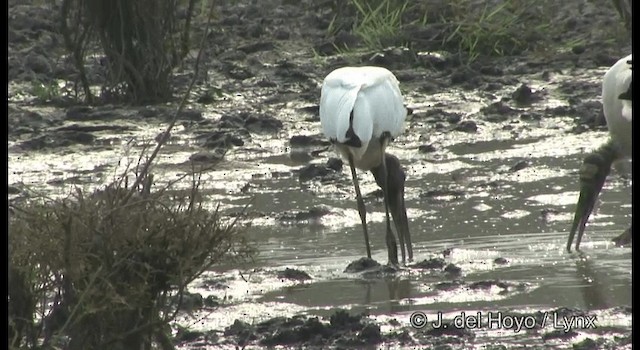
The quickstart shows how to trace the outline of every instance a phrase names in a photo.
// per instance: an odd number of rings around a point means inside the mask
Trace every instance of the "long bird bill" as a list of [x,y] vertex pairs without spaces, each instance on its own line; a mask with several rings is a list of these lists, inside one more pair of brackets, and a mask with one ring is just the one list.
[[580,193],[572,226],[568,239],[566,248],[569,253],[577,230],[578,234],[575,247],[578,252],[584,232],[586,224],[605,181],[610,171],[615,152],[608,142],[599,149],[585,158],[580,169]]

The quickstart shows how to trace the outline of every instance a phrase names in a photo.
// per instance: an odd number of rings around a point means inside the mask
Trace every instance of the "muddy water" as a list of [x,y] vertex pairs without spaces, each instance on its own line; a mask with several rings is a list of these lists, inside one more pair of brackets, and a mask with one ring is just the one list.
[[[606,140],[606,131],[571,132],[574,125],[572,118],[560,116],[535,120],[513,117],[501,122],[483,120],[474,113],[518,86],[507,86],[490,97],[485,93],[449,89],[427,96],[411,91],[410,85],[403,85],[408,105],[414,108],[414,115],[408,118],[406,131],[388,150],[400,158],[407,173],[406,200],[416,262],[438,257],[462,269],[456,276],[437,269],[407,268],[394,276],[372,276],[343,273],[347,264],[365,255],[364,242],[348,167],[332,180],[299,182],[297,170],[311,162],[321,164],[334,155],[330,150],[313,157],[308,149],[292,149],[288,140],[295,135],[320,135],[320,126],[316,116],[299,111],[308,103],[294,100],[277,106],[276,117],[285,123],[283,130],[273,134],[256,134],[243,146],[231,149],[217,168],[202,175],[208,203],[213,207],[219,202],[228,213],[236,213],[248,203],[252,203],[242,224],[261,252],[254,261],[243,266],[220,266],[193,284],[191,291],[218,298],[221,308],[199,310],[178,321],[195,329],[221,331],[238,319],[253,324],[272,317],[300,314],[327,316],[337,307],[357,312],[365,311],[380,321],[383,332],[409,326],[410,315],[415,311],[424,312],[431,321],[440,313],[449,321],[462,313],[486,316],[493,312],[530,314],[567,308],[581,309],[597,317],[594,329],[573,328],[574,333],[544,339],[539,331],[504,329],[495,324],[474,330],[475,339],[460,348],[490,344],[529,345],[566,349],[590,336],[603,344],[618,336],[627,336],[631,329],[631,249],[615,247],[609,242],[631,224],[631,181],[613,171],[604,188],[582,244],[584,255],[568,254],[564,249],[578,194],[577,171],[584,154]],[[21,151],[14,142],[9,142],[9,185],[22,184],[56,197],[69,192],[71,184],[91,188],[110,182],[128,160],[135,160],[143,140],[153,139],[164,128],[162,123],[121,121],[132,129],[119,134],[99,133],[96,145],[43,151]],[[158,178],[166,182],[186,172],[189,155],[201,150],[190,129],[177,127],[155,170]],[[367,206],[373,258],[385,264],[384,207],[371,174],[360,173],[360,182]],[[534,77],[523,77],[533,88],[546,91],[545,101],[522,108],[521,112],[542,111],[548,107],[568,105],[557,84],[569,76],[558,75],[548,81],[536,81]],[[451,131],[448,124],[438,130],[423,114],[435,107],[477,121],[477,132]],[[231,96],[204,115],[215,121],[222,111],[258,99],[250,90],[243,96]],[[309,273],[313,278],[305,283],[279,279],[276,274],[288,266]],[[604,70],[570,71],[571,79],[597,82]],[[500,281],[485,288],[474,288],[473,282]],[[419,153],[419,145],[434,145],[434,152]],[[551,322],[546,323],[546,332],[555,331]],[[306,215],[310,210],[324,215]]]

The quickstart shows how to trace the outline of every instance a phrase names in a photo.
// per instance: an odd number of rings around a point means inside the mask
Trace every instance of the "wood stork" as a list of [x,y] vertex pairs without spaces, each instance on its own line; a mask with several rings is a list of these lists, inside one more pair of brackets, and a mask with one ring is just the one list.
[[602,86],[602,97],[603,109],[610,136],[606,143],[585,158],[580,169],[580,193],[572,226],[567,243],[567,251],[571,252],[571,247],[576,231],[578,232],[575,249],[578,250],[585,228],[586,223],[604,183],[613,162],[624,158],[631,157],[632,149],[632,106],[631,93],[632,71],[632,55],[628,55],[615,63],[604,75]]
[[348,160],[357,199],[357,206],[364,233],[367,255],[371,259],[371,253],[366,218],[366,210],[362,197],[355,168],[372,172],[376,182],[383,189],[386,218],[386,242],[388,251],[389,263],[398,265],[398,259],[396,239],[391,227],[389,215],[389,206],[401,246],[403,263],[413,260],[413,253],[404,200],[405,174],[400,165],[398,158],[384,151],[391,140],[403,131],[405,118],[409,111],[404,105],[397,78],[388,70],[381,67],[366,66],[364,67],[345,67],[334,70],[323,80],[319,110],[324,135],[334,144],[335,150]]

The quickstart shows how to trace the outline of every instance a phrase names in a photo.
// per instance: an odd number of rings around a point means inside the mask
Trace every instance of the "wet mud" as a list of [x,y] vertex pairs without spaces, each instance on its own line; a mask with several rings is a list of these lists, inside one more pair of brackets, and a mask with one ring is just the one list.
[[[190,170],[194,162],[208,169],[201,175],[206,201],[239,221],[258,248],[258,257],[242,266],[219,265],[192,284],[193,299],[174,325],[175,344],[181,349],[256,348],[330,348],[543,349],[631,349],[631,251],[610,242],[631,225],[631,181],[624,171],[612,171],[588,226],[582,255],[563,251],[578,195],[578,170],[584,155],[605,141],[607,136],[600,100],[600,80],[609,65],[630,51],[630,45],[595,40],[585,34],[617,23],[615,11],[586,2],[567,6],[558,14],[563,36],[584,38],[583,44],[557,53],[524,53],[518,56],[482,58],[466,67],[450,54],[424,50],[420,56],[399,48],[347,53],[335,49],[341,45],[356,47],[360,38],[342,31],[331,37],[326,32],[333,15],[325,2],[270,1],[221,3],[203,64],[208,79],[198,85],[154,168],[159,187]],[[58,95],[44,101],[29,93],[32,83],[66,81],[72,71],[55,30],[55,22],[40,6],[9,1],[9,201],[25,200],[35,191],[63,197],[75,186],[97,189],[113,180],[120,164],[137,160],[137,152],[159,138],[178,102],[154,106],[76,106]],[[317,113],[321,79],[333,69],[348,64],[384,65],[395,72],[412,113],[406,120],[406,131],[388,147],[408,173],[405,194],[416,259],[401,268],[387,267],[382,196],[371,174],[359,173],[370,224],[373,259],[367,259],[349,171],[323,138]],[[187,87],[193,57],[175,75],[176,97]],[[408,27],[410,37],[425,38],[420,28]]]

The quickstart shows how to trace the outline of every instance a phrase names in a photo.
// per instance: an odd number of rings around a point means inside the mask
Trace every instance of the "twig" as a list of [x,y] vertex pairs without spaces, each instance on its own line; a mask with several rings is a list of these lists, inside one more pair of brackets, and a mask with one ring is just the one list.
[[152,163],[155,159],[161,148],[170,137],[170,132],[176,123],[179,115],[184,108],[194,85],[197,79],[199,70],[199,66],[212,19],[213,18],[214,8],[213,1],[211,3],[204,32],[194,66],[194,75],[176,111],[172,120],[160,139],[156,147],[141,171],[138,175],[128,194],[123,198],[122,203],[125,204],[131,197],[135,193],[138,186],[146,176]]

